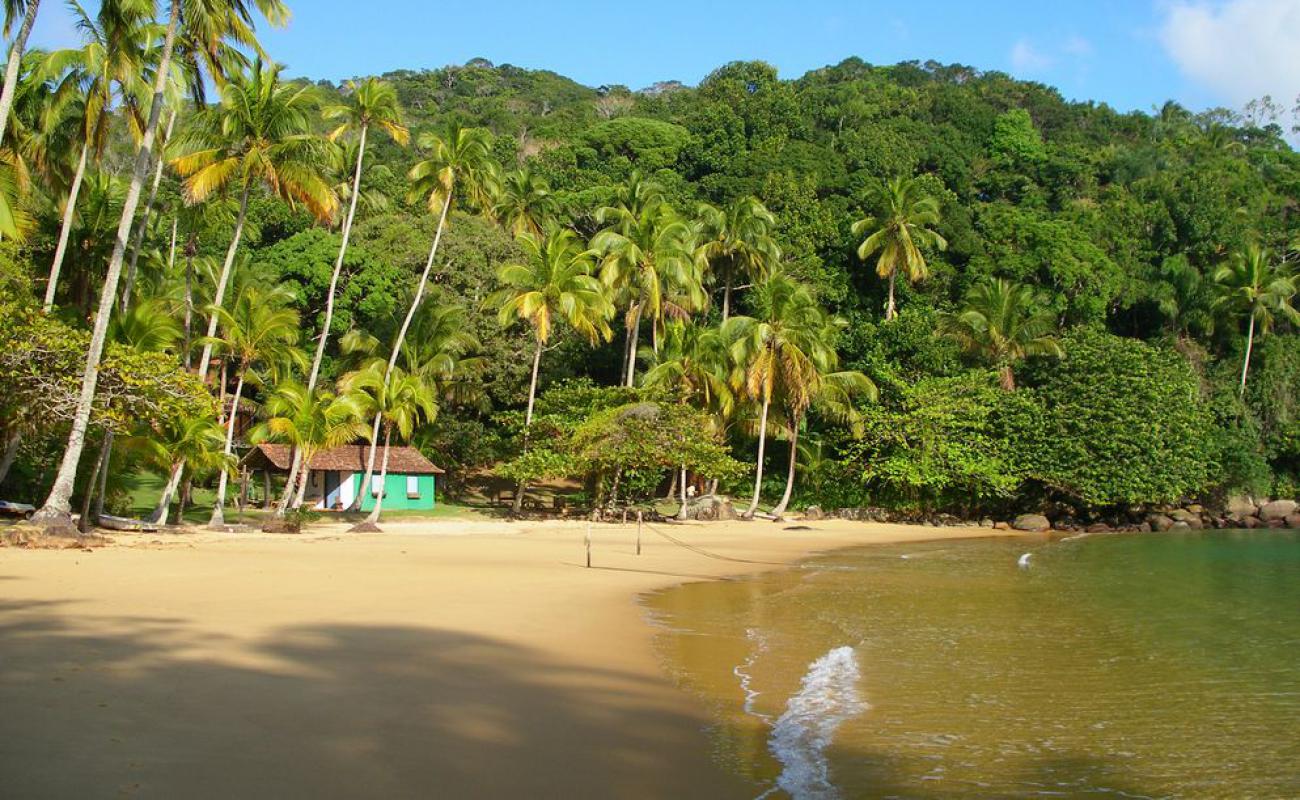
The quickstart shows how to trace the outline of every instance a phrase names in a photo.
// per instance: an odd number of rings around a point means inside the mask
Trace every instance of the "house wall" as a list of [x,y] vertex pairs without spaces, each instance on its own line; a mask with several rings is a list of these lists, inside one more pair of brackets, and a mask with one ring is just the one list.
[[[436,504],[436,483],[434,475],[423,475],[415,476],[418,482],[419,498],[407,498],[407,475],[402,473],[391,473],[386,476],[383,510],[432,510]],[[372,492],[367,491],[362,498],[361,511],[373,510],[375,498]],[[355,491],[359,491],[365,474],[358,472],[353,475]],[[376,471],[373,479],[378,482],[379,476]]]

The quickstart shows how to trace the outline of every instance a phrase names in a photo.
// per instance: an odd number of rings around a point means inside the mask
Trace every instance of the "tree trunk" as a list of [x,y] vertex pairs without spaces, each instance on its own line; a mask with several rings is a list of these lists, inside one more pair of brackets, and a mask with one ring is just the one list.
[[680,474],[680,498],[681,502],[677,518],[680,520],[686,520],[688,516],[687,473],[685,464],[682,464]]
[[[228,248],[213,299],[213,306],[219,308],[223,305],[225,292],[241,240],[246,220],[251,184],[246,182],[243,188],[238,215],[231,243]],[[201,380],[205,379],[211,358],[212,340],[216,335],[218,317],[214,311],[209,317],[206,335],[207,339],[202,350],[198,367],[198,375]]]
[[308,394],[315,389],[332,322],[337,286],[344,261],[359,195],[367,133],[367,126],[363,125],[360,131],[358,152],[349,207],[344,222],[341,233],[342,240],[330,282],[323,326],[311,368],[307,385]]
[[754,493],[750,505],[742,515],[743,518],[752,519],[757,510],[760,500],[764,461],[766,432],[770,402],[770,394],[765,394],[761,412]]
[[103,513],[108,474],[110,469],[114,437],[113,430],[106,431],[101,464],[99,470],[93,509],[93,517],[97,524]]
[[305,498],[305,493],[307,486],[310,481],[310,467],[301,468],[299,472],[297,490],[292,504],[292,508],[296,509],[301,507]]
[[179,496],[177,524],[183,524],[183,514],[190,504],[192,498],[193,480],[193,475],[187,475],[181,485]]
[[11,45],[5,73],[3,88],[0,92],[0,144],[3,144],[8,127],[8,121],[17,87],[20,67],[26,43],[37,15],[40,0],[28,0],[20,28]]
[[1009,364],[999,367],[999,378],[1001,388],[1006,391],[1014,391],[1016,387],[1013,369]]
[[164,166],[161,150],[171,138],[177,114],[176,110],[172,109],[163,139],[159,144],[159,154],[155,160],[153,180],[148,198],[143,208],[132,243],[132,253],[126,273],[126,279],[122,294],[121,305],[124,314],[129,308],[136,278],[138,260],[143,247],[149,221],[159,188]]
[[[160,59],[157,65],[154,92],[149,118],[127,192],[95,319],[85,366],[77,409],[73,418],[64,455],[50,493],[33,518],[37,522],[52,523],[67,522],[70,514],[70,501],[95,395],[101,358],[109,323],[115,304],[127,243],[142,187],[151,163],[152,149],[163,105],[163,95],[170,73],[170,63],[179,21],[181,3],[173,1]],[[7,121],[8,110],[4,98],[0,96],[0,125]],[[34,18],[36,0],[28,8],[28,16]],[[16,71],[13,53],[9,62]],[[25,18],[24,31],[31,27]],[[25,39],[25,32],[20,32],[20,38]]]
[[386,479],[389,462],[392,425],[386,425],[384,431],[383,455],[380,473],[380,484],[379,491],[372,509],[365,521],[372,524],[377,524],[379,520],[386,490]]
[[101,445],[94,469],[88,477],[83,493],[80,517],[77,528],[80,532],[85,533],[89,531],[93,497],[101,475],[106,475],[106,463],[111,440],[106,430],[105,435]]
[[677,468],[672,468],[671,473],[670,485],[664,498],[669,500],[673,499],[677,493],[678,481],[679,476]]
[[[413,318],[420,304],[439,246],[445,223],[452,200],[452,194],[450,190],[441,212],[433,243],[415,295],[395,341],[387,366],[384,378],[384,384],[386,389]],[[372,442],[366,470],[361,486],[361,490],[355,502],[357,508],[373,477],[376,444],[380,433],[381,417],[377,412],[374,422],[370,441]]]
[[177,461],[173,466],[157,506],[151,517],[151,521],[155,522],[160,526],[165,526],[168,521],[171,501],[180,482],[184,466],[183,461]]
[[65,257],[71,229],[75,216],[76,204],[86,168],[88,157],[89,146],[83,143],[78,163],[67,198],[54,258],[51,267],[44,298],[43,311],[48,314],[52,309],[62,264]]
[[[529,431],[533,415],[540,360],[544,345],[542,341],[538,339],[532,366],[529,395],[523,438],[523,451],[527,453]],[[512,510],[517,514],[521,511],[523,501],[527,486],[526,481],[520,481],[517,486]]]
[[[232,454],[234,429],[248,365],[244,362],[240,367],[237,384],[228,418],[225,442],[223,454],[228,457]],[[223,466],[219,474],[217,491],[212,513],[208,523],[210,527],[224,526],[224,508],[225,496],[228,483],[228,470]]]
[[184,310],[184,367],[188,372],[192,367],[192,322],[194,306],[193,301],[193,247],[187,243],[186,258]]
[[297,486],[299,476],[302,466],[301,450],[295,446],[292,450],[290,469],[286,479],[281,501],[276,511],[276,517],[283,517],[285,513],[291,506]]
[[779,518],[784,514],[791,498],[796,475],[797,461],[797,445],[799,433],[800,421],[797,416],[792,420],[791,427],[789,458],[787,481],[783,495],[779,503],[772,511],[773,516]]
[[264,488],[263,509],[270,509],[272,505],[272,483],[271,474],[269,469],[263,469],[263,484]]
[[728,321],[731,301],[733,278],[730,272],[728,270],[725,280],[721,320],[724,322]]
[[896,270],[890,274],[888,284],[888,297],[885,317],[887,321],[893,320],[896,315],[895,294]]
[[630,341],[629,345],[625,386],[630,387],[634,386],[637,343],[639,338],[639,329],[641,317],[641,309],[638,307],[633,317],[629,332]]
[[5,441],[5,446],[2,454],[0,454],[0,482],[2,484],[16,459],[22,438],[21,430],[15,426],[9,433]]
[[1253,347],[1253,342],[1256,324],[1255,316],[1252,309],[1250,320],[1247,344],[1242,369],[1239,393],[1239,397],[1244,397]]

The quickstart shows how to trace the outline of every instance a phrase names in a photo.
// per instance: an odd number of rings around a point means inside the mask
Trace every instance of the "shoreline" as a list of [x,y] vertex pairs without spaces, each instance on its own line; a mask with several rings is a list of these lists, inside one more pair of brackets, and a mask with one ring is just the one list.
[[667,531],[688,545],[730,560],[711,558],[644,531],[642,556],[635,555],[636,525],[592,524],[592,569],[584,568],[586,522],[447,521],[387,523],[383,534],[346,534],[344,524],[321,525],[302,535],[236,534],[114,534],[115,544],[92,552],[0,550],[0,707],[0,787],[29,798],[118,792],[127,796],[426,795],[693,797],[749,796],[749,787],[712,762],[705,733],[708,711],[667,674],[654,648],[655,627],[643,598],[687,582],[728,579],[788,567],[815,554],[864,545],[1008,535],[985,528],[938,528],[843,521],[683,523]]

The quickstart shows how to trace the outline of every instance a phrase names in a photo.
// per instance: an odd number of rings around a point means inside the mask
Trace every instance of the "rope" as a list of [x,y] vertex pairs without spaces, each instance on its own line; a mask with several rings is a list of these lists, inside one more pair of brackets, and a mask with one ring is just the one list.
[[707,558],[723,561],[760,565],[779,566],[787,566],[784,563],[746,559],[734,557],[713,553],[695,545],[683,541],[649,523],[642,523],[650,530],[673,544]]

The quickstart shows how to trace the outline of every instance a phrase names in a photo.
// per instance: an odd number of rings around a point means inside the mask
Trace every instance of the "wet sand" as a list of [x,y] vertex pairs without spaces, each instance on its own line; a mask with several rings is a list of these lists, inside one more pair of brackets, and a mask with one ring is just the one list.
[[115,545],[92,552],[0,549],[0,797],[244,797],[749,797],[749,788],[711,763],[704,712],[663,673],[652,646],[653,630],[637,597],[685,581],[714,580],[778,567],[819,551],[854,545],[988,535],[985,529],[945,529],[846,522],[689,524],[659,527],[693,546],[735,561],[708,557],[644,531],[642,556],[634,554],[635,526],[593,525],[592,569],[585,568],[585,522],[532,523],[442,521],[388,523],[383,534],[345,534],[343,526],[319,526],[300,536],[213,533],[114,535]]

